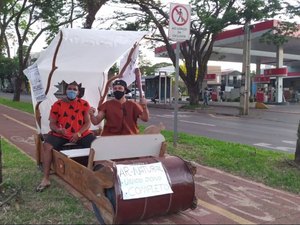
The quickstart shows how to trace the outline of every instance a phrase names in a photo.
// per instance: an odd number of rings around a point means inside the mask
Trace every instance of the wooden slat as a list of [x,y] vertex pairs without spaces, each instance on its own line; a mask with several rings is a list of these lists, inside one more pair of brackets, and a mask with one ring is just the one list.
[[85,156],[89,156],[90,150],[90,148],[82,148],[80,149],[65,150],[61,151],[60,152],[65,155],[69,158],[81,157]]
[[167,152],[167,143],[165,142],[164,141],[161,145],[160,154],[159,152],[159,157],[163,157]]
[[115,214],[113,207],[111,203],[104,193],[104,189],[113,187],[114,183],[114,177],[112,169],[108,167],[104,167],[97,171],[93,171],[71,159],[68,158],[64,155],[57,151],[53,150],[53,156],[54,170],[59,176],[91,201],[93,201],[101,211],[101,214],[104,219],[106,224],[112,224]]
[[41,134],[36,134],[34,135],[35,143],[36,159],[37,165],[40,166],[42,162],[42,141],[40,135]]
[[94,160],[95,150],[91,148],[90,153],[88,159],[88,163],[87,168],[92,170],[93,168],[93,164]]
[[93,142],[91,146],[95,151],[94,161],[102,160],[117,159],[138,157],[149,156],[159,156],[161,150],[162,144],[165,140],[164,136],[160,134],[141,134],[139,135],[127,135],[111,136],[99,137],[95,140]]

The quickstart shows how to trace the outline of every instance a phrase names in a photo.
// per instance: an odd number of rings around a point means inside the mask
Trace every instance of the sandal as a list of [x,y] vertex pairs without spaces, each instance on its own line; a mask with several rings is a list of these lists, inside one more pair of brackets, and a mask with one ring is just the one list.
[[50,186],[50,184],[42,185],[44,184],[39,184],[36,189],[36,192],[42,192]]

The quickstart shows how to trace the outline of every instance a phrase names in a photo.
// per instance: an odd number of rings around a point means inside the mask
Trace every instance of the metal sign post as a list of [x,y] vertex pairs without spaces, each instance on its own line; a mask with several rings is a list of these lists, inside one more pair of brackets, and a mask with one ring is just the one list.
[[175,85],[174,96],[175,94],[174,111],[174,133],[173,144],[175,148],[177,145],[178,133],[177,129],[178,119],[178,92],[179,70],[179,53],[180,41],[188,40],[190,37],[190,21],[191,9],[189,5],[184,5],[175,3],[171,3],[170,5],[169,22],[169,39],[176,41],[176,62]]
[[176,45],[176,64],[175,73],[176,71],[175,78],[175,88],[174,92],[175,96],[174,113],[174,129],[173,146],[176,147],[177,145],[178,133],[177,129],[178,130],[177,126],[178,120],[178,91],[179,73],[179,46],[180,44],[177,40]]

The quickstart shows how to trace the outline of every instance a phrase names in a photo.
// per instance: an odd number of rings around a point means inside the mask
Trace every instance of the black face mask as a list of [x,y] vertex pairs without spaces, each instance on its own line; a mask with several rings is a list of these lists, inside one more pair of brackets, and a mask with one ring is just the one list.
[[124,96],[125,92],[119,91],[114,91],[113,93],[115,98],[118,100],[119,100]]

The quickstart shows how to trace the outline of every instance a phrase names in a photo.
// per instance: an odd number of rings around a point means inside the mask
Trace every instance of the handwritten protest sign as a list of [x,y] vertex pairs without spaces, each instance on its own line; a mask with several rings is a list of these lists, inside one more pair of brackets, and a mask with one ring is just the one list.
[[167,194],[173,193],[164,170],[161,163],[157,161],[157,163],[138,165],[127,165],[119,164],[121,165],[116,165],[117,169],[117,174],[120,181],[123,199],[125,200],[134,199]]
[[46,99],[45,91],[42,84],[41,77],[38,70],[37,64],[33,64],[23,71],[29,80],[31,85],[31,89],[36,100],[38,102],[42,101]]

